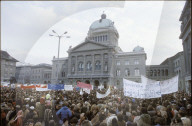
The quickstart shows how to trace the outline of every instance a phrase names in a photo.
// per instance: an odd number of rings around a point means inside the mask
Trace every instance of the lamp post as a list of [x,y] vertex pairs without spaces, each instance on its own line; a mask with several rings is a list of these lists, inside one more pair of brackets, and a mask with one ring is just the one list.
[[49,36],[58,37],[59,40],[58,45],[58,57],[59,59],[60,46],[60,42],[61,38],[65,37],[66,38],[70,38],[70,36],[66,36],[67,32],[68,31],[65,32],[61,35],[57,34],[57,31],[56,33],[53,29],[52,32],[55,34],[49,34]]
[[[67,32],[66,30],[63,34],[60,35],[56,32],[53,30],[52,29],[53,34],[49,34],[49,36],[56,37],[59,39],[58,46],[58,61],[59,59],[60,46],[60,42],[61,38],[70,38],[70,36],[66,36]],[[59,83],[59,70],[58,69],[59,65],[58,63],[57,70],[57,83]]]

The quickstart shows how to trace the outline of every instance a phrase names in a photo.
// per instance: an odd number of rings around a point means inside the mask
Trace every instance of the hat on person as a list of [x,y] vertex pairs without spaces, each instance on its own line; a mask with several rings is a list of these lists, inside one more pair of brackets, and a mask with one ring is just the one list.
[[26,108],[29,108],[29,104],[28,105],[27,103]]
[[17,107],[19,110],[20,106],[21,105],[16,105],[16,109]]
[[30,109],[33,110],[34,110],[34,106],[31,106]]
[[186,109],[184,107],[180,107],[180,110],[184,111]]

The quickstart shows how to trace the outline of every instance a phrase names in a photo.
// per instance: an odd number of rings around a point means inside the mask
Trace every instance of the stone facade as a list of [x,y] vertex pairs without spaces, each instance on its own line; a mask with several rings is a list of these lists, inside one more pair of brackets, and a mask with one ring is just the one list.
[[92,23],[89,29],[88,34],[84,42],[78,45],[73,48],[69,48],[68,53],[68,58],[53,58],[52,63],[53,63],[52,76],[52,83],[62,83],[76,85],[76,82],[79,81],[91,84],[95,86],[98,86],[102,84],[106,87],[109,85],[114,85],[120,88],[123,86],[122,79],[125,78],[135,81],[140,82],[141,74],[145,75],[146,55],[143,48],[138,46],[131,52],[123,52],[118,45],[119,34],[112,21],[110,19],[106,19],[106,15],[102,13],[101,19],[96,21]]
[[17,66],[16,69],[16,77],[17,83],[26,84],[26,83],[30,83],[31,75],[31,67],[33,66],[27,65],[23,66]]
[[54,57],[52,61],[53,62],[52,69],[51,82],[55,84],[58,83],[63,83],[61,84],[67,83],[67,79],[68,67],[68,58],[59,58],[59,59]]
[[51,83],[51,76],[52,70],[52,66],[48,64],[46,64],[42,63],[44,64],[39,64],[31,67],[31,74],[30,83],[35,84],[40,84],[45,83],[43,84],[50,83]]
[[186,90],[187,92],[191,92],[191,1],[187,0],[184,7],[181,15],[179,20],[181,21],[181,33],[179,37],[181,39],[182,39],[183,48],[184,52],[185,70],[186,70],[185,79]]
[[168,79],[174,76],[179,75],[179,90],[181,90],[185,91],[185,87],[184,78],[185,74],[184,63],[184,57],[183,52],[181,52],[177,53],[177,54],[173,56],[168,58],[159,65],[152,65],[146,66],[146,76],[151,79],[159,81]]
[[11,77],[15,77],[16,67],[16,62],[18,62],[15,58],[11,57],[6,51],[2,51],[1,49],[1,82],[9,82]]

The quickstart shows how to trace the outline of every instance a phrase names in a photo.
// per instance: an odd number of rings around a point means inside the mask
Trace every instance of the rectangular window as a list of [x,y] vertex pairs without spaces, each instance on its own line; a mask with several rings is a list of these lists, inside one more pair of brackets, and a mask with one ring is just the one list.
[[129,61],[127,61],[129,60],[125,61],[125,65],[129,65]]
[[102,36],[99,36],[100,40],[99,38],[100,43],[102,40]]
[[134,63],[136,64],[139,64],[139,61],[137,60],[136,59]]
[[117,65],[120,65],[120,61],[117,61]]
[[135,76],[139,76],[140,74],[140,73],[139,69],[135,69]]

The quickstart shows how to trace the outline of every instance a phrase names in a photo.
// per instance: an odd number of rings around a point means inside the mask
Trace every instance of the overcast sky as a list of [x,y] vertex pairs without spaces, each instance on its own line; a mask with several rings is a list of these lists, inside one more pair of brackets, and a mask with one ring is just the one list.
[[178,21],[185,3],[184,1],[148,1],[150,2],[142,1],[118,1],[114,2],[108,1],[90,2],[76,1],[78,2],[64,1],[60,2],[60,1],[53,2],[45,1],[21,1],[23,2],[2,1],[1,8],[1,48],[6,51],[12,56],[21,62],[25,62],[33,64],[46,63],[52,64],[51,63],[53,56],[57,56],[58,46],[58,39],[50,36],[51,30],[53,29],[60,34],[66,31],[72,37],[68,39],[64,38],[61,40],[60,53],[60,57],[68,57],[67,51],[70,46],[74,47],[84,41],[90,26],[94,21],[99,19],[104,10],[107,17],[116,23],[114,24],[118,31],[120,36],[119,41],[119,45],[123,51],[128,52],[132,51],[134,47],[138,45],[144,48],[147,55],[147,64],[159,64],[167,58],[174,55],[178,52],[183,50],[182,45],[182,41],[179,39],[181,22]]

